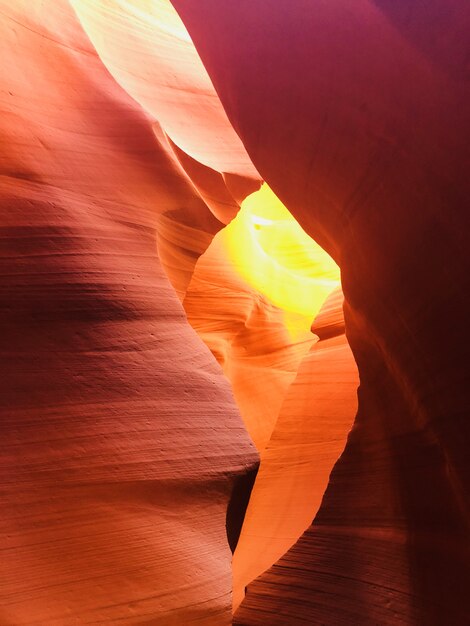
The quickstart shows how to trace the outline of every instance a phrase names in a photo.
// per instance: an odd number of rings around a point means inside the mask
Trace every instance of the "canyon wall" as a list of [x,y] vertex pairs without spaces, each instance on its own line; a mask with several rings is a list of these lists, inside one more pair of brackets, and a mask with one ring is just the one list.
[[1,93],[1,288],[2,369],[0,398],[2,403],[1,490],[0,623],[5,625],[130,624],[231,624],[231,555],[226,534],[227,507],[235,481],[257,466],[257,453],[246,432],[227,381],[212,355],[188,324],[182,306],[158,262],[156,230],[161,213],[183,215],[200,232],[214,230],[210,213],[164,140],[158,141],[152,129],[154,122],[114,81],[92,47],[68,2],[57,0],[38,2],[1,2],[0,41],[2,62]]
[[359,410],[345,450],[335,468],[314,525],[276,565],[251,585],[235,620],[235,624],[466,624],[469,616],[468,407],[468,321],[469,317],[468,192],[468,5],[460,1],[432,1],[416,4],[378,0],[318,2],[237,2],[174,0],[225,108],[258,171],[303,226],[340,263],[345,301],[346,332],[360,370]]
[[[2,377],[0,624],[53,626],[98,623],[223,626],[231,623],[232,585],[238,626],[316,624],[461,626],[469,622],[468,391],[469,256],[468,251],[468,32],[470,11],[461,0],[429,0],[420,4],[393,0],[264,1],[172,0],[184,24],[167,0],[48,0],[37,2],[0,0],[1,270]],[[341,268],[342,288],[331,295],[297,344],[289,338],[284,312],[243,281],[228,261],[222,231],[264,179],[307,232],[331,254]],[[261,464],[241,533],[240,527],[260,452]],[[355,422],[357,374],[348,342],[361,376]]]

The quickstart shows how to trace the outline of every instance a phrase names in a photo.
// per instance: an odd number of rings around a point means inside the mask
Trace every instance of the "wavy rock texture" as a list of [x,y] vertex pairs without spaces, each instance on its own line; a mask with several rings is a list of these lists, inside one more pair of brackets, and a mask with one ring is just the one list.
[[[357,369],[344,334],[341,289],[332,295],[316,318],[313,330],[323,338],[311,334],[307,318],[276,306],[246,282],[250,267],[245,267],[245,256],[232,256],[240,245],[247,250],[248,264],[261,264],[263,259],[257,256],[264,249],[257,246],[257,236],[266,244],[271,231],[275,234],[273,255],[284,253],[287,237],[280,237],[276,223],[264,226],[251,223],[257,212],[269,213],[269,207],[258,205],[266,195],[255,194],[261,198],[257,203],[252,195],[249,200],[255,213],[250,213],[245,202],[238,217],[225,229],[217,234],[195,265],[183,302],[190,323],[217,358],[230,382],[246,427],[261,455],[261,466],[252,491],[247,514],[233,559],[234,605],[239,606],[246,585],[275,562],[296,540],[308,526],[317,510],[331,470],[343,448],[356,411]],[[300,261],[304,274],[293,272],[284,278],[287,288],[277,291],[290,301],[288,293],[303,281],[314,294],[305,301],[313,307],[325,288],[313,269],[303,265],[306,255],[300,245],[289,249],[288,261],[295,267]],[[173,223],[173,230],[166,229],[166,245],[173,250],[173,267],[182,267],[181,260],[190,258],[195,243],[201,240],[196,230]],[[269,270],[276,271],[276,256],[269,260],[263,279],[267,286]],[[274,273],[274,289],[278,289],[280,276]]]
[[415,4],[383,1],[281,2],[220,3],[213,0],[174,0],[227,112],[260,174],[304,227],[340,263],[346,304],[346,332],[360,370],[359,411],[345,450],[335,468],[314,525],[275,566],[251,585],[236,617],[236,624],[466,624],[470,611],[467,583],[469,578],[468,447],[468,375],[469,263],[466,231],[468,115],[468,83],[466,77],[468,5],[458,0]]
[[159,265],[155,244],[159,213],[211,214],[181,170],[152,132],[152,122],[110,77],[82,30],[70,6],[62,0],[35,2],[1,2],[0,41],[3,69],[1,98],[2,168],[1,313],[3,373],[1,379],[2,417],[2,535],[0,565],[0,623],[48,625],[89,624],[229,624],[231,620],[231,556],[226,537],[226,512],[234,482],[257,464],[257,455],[243,425],[228,384],[212,356],[187,323],[181,304]]
[[297,340],[293,341],[286,328],[284,320],[285,313],[248,285],[236,270],[227,253],[224,239],[217,234],[206,252],[198,261],[184,301],[189,321],[198,334],[211,349],[231,382],[234,394],[249,432],[258,449],[263,450],[273,430],[285,393],[294,379],[301,360],[308,351],[314,339],[313,334],[304,331]]
[[[468,97],[467,71],[469,10],[462,0],[432,0],[422,3],[382,0],[235,2],[173,0],[180,18],[168,0],[0,0],[1,91],[0,98],[2,233],[1,246],[2,404],[0,623],[50,626],[101,623],[222,626],[231,622],[231,548],[238,542],[233,561],[234,605],[247,594],[235,616],[236,625],[355,624],[464,625],[469,617],[468,406],[468,283],[470,274],[466,225]],[[332,294],[312,323],[293,341],[285,312],[260,295],[235,270],[223,239],[245,197],[257,189],[263,177],[310,235],[320,242],[341,266],[345,305],[344,326],[341,291]],[[261,465],[239,540],[238,532],[258,457],[247,430],[261,453]],[[344,331],[354,352],[361,380],[358,414],[341,455],[355,408],[356,372]],[[229,376],[239,409],[220,367],[189,325],[186,315]]]
[[[251,264],[267,264],[263,278],[267,287],[269,273],[281,271],[280,259],[290,241],[288,236],[279,237],[280,222],[253,224],[252,220],[260,214],[270,215],[270,194],[264,191],[249,197],[235,220],[214,238],[195,266],[183,302],[190,323],[217,358],[230,382],[246,427],[261,455],[261,467],[252,491],[247,515],[233,560],[234,604],[238,607],[248,583],[270,566],[289,548],[308,526],[318,508],[330,472],[344,446],[356,409],[357,370],[344,334],[341,289],[331,295],[316,318],[313,329],[322,339],[310,332],[308,317],[277,307],[246,282]],[[287,283],[279,290],[281,277],[274,273],[273,289],[291,303],[290,290],[297,295],[301,282],[313,292],[299,308],[320,306],[322,295],[328,288],[312,268],[304,266],[307,255],[300,244],[291,248],[285,262],[301,269],[282,277]],[[172,256],[175,262],[188,257],[198,238],[196,229],[183,230],[176,225],[168,235],[167,243],[175,252]],[[265,254],[262,244],[272,243],[273,259],[258,257]],[[321,258],[313,247],[309,254],[317,260],[321,270]],[[248,254],[234,255],[240,245]],[[291,229],[291,239],[298,232]],[[273,243],[265,238],[274,235]]]
[[310,349],[298,366],[295,378],[285,392],[269,442],[261,454],[261,464],[251,496],[233,563],[234,587],[234,606],[238,606],[243,597],[245,587],[255,578],[278,560],[295,542],[310,524],[320,505],[333,466],[342,452],[357,409],[356,391],[358,384],[357,368],[344,333],[344,324],[342,312],[343,294],[338,290],[327,301],[315,321],[314,332],[318,332],[322,338],[310,344]]
[[159,121],[173,141],[185,152],[198,161],[220,172],[259,177],[239,138],[232,127],[203,65],[184,26],[169,0],[70,0],[101,59],[120,85]]
[[198,259],[207,249],[216,233],[234,218],[240,208],[241,201],[260,186],[259,180],[237,175],[224,175],[200,163],[180,149],[167,137],[163,134],[159,125],[154,125],[154,132],[161,143],[168,143],[172,150],[175,166],[188,176],[196,194],[201,198],[210,210],[201,210],[201,206],[183,206],[176,210],[168,211],[158,216],[157,235],[159,256],[163,267],[182,302],[183,301]]

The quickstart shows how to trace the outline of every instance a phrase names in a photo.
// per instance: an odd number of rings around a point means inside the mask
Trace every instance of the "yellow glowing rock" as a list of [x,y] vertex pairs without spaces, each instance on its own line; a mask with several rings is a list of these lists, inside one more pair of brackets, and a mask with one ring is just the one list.
[[333,260],[302,228],[265,182],[260,190],[252,194],[245,199],[237,216],[223,231],[223,238],[227,253],[236,271],[252,286],[285,312],[287,328],[294,334],[309,327],[328,295],[340,285],[340,269]]

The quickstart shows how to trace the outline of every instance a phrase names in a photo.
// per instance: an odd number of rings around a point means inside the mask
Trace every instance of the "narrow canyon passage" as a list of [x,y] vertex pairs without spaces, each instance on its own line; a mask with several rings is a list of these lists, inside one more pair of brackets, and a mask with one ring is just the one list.
[[[233,393],[248,432],[260,453],[261,463],[251,495],[241,535],[233,558],[234,608],[239,605],[247,585],[286,552],[311,523],[319,506],[332,468],[343,449],[357,409],[357,368],[344,333],[343,304],[338,265],[302,229],[269,188],[265,185],[244,199],[236,217],[216,235],[196,263],[182,300],[189,322],[217,358],[232,386]],[[190,237],[182,236],[186,227],[174,220],[170,229],[167,216],[159,235],[169,276],[178,287],[182,261],[190,252],[183,245],[195,246],[195,240],[204,238],[192,227]]]
[[470,613],[469,380],[470,259],[468,241],[469,51],[470,5],[462,0],[328,0],[239,0],[0,0],[0,411],[0,626],[72,626],[92,624],[151,626],[468,626]]

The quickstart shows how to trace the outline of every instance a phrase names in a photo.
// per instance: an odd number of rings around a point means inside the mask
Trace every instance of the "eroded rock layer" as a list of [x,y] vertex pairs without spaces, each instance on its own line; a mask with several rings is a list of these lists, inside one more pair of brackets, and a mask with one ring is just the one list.
[[[235,605],[247,594],[235,616],[236,625],[357,624],[464,625],[469,617],[468,406],[468,216],[468,7],[460,0],[437,0],[421,3],[381,0],[288,1],[148,0],[0,0],[1,273],[2,378],[0,623],[53,626],[84,623],[222,626],[231,622],[231,547],[238,543],[233,562]],[[262,176],[307,232],[329,252],[341,267],[344,296],[336,290],[313,321],[306,316],[294,341],[290,314],[261,294],[236,264],[225,239],[245,198],[259,187]],[[220,366],[188,324],[182,305],[230,379],[246,428]],[[360,375],[358,414],[342,454],[355,405],[356,370],[345,337],[352,346]],[[263,459],[239,539],[238,534],[258,458],[248,429]],[[252,227],[269,224],[265,214]]]
[[313,330],[323,329],[324,338],[312,343],[309,351],[299,364],[295,378],[286,391],[269,441],[262,453],[260,467],[247,510],[244,524],[233,562],[234,588],[234,606],[238,606],[243,597],[245,588],[255,578],[273,564],[291,547],[310,524],[320,505],[332,468],[343,450],[354,418],[357,406],[356,392],[358,383],[357,368],[344,333],[344,322],[342,312],[343,293],[339,290],[327,300],[316,320]]
[[211,213],[152,132],[152,122],[107,73],[67,2],[59,0],[38,3],[25,1],[1,3],[0,42],[3,69],[1,99],[1,312],[3,372],[0,378],[2,410],[1,489],[0,623],[58,626],[70,624],[229,624],[231,620],[231,556],[226,535],[226,511],[235,479],[256,466],[257,455],[243,425],[228,384],[214,358],[187,323],[183,309],[160,266],[156,250],[156,229],[161,212]]
[[[238,606],[249,583],[270,566],[295,542],[309,525],[319,506],[331,469],[344,447],[356,410],[357,369],[344,333],[342,289],[336,289],[322,306],[325,296],[338,281],[337,266],[303,231],[265,185],[261,190],[246,198],[236,218],[213,239],[206,251],[197,261],[183,303],[190,323],[217,358],[230,382],[245,425],[260,453],[262,463],[251,493],[248,510],[233,560],[234,606]],[[174,244],[183,243],[182,239],[175,237]]]
[[314,525],[277,565],[252,584],[235,620],[236,624],[465,624],[470,610],[466,582],[469,578],[468,447],[468,372],[469,266],[467,238],[468,88],[467,71],[469,8],[462,1],[420,3],[369,1],[220,3],[214,0],[174,0],[233,124],[260,174],[304,227],[340,263],[346,304],[346,332],[358,363],[361,382],[358,415],[345,450],[335,468]]

